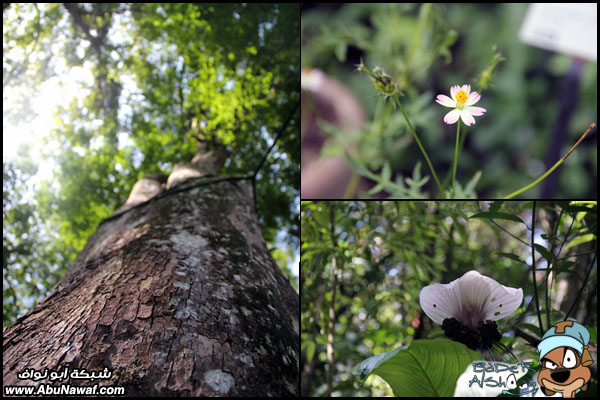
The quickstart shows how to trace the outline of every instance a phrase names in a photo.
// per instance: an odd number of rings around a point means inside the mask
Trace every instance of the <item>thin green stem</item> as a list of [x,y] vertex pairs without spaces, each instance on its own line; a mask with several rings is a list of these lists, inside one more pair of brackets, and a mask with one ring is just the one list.
[[[465,141],[466,137],[469,132],[470,131],[466,128],[461,130],[462,136],[461,134],[458,152],[459,154],[460,155],[464,146]],[[446,189],[449,180],[451,179],[452,171],[453,170],[449,169],[446,174],[442,182],[442,186]]]
[[455,153],[453,166],[452,181],[452,189],[451,187],[452,198],[454,195],[455,179],[456,171],[458,156],[459,141],[460,127],[460,117],[458,120],[456,138]]
[[394,98],[407,123],[417,144],[424,156],[429,167],[431,171],[437,186],[440,194],[443,195],[443,190],[441,186],[432,164],[424,148],[421,143],[404,110],[402,106],[397,97]]
[[524,187],[518,190],[513,192],[505,197],[503,198],[505,199],[509,199],[514,197],[532,188],[542,181],[560,165],[565,160],[561,158],[557,163],[539,178],[535,180],[535,181]]
[[358,186],[358,184],[360,180],[360,176],[357,174],[353,172],[353,173],[347,187],[343,197],[345,199],[350,199],[354,198],[354,195]]
[[545,173],[539,178],[530,184],[518,190],[513,192],[505,197],[503,199],[509,199],[514,197],[532,188],[542,181],[548,176],[565,161],[568,156],[570,155],[583,139],[589,132],[589,131],[595,127],[595,125],[593,122],[588,128],[582,135],[580,138],[566,154]]

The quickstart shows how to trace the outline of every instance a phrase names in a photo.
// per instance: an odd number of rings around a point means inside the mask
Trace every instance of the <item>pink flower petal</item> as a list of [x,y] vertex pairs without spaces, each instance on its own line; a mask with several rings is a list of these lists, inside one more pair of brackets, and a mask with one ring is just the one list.
[[[474,116],[480,116],[487,112],[485,108],[470,106],[480,101],[481,95],[475,91],[471,92],[471,86],[466,84],[464,85],[454,85],[450,87],[451,98],[443,94],[437,95],[436,102],[441,105],[455,109],[447,113],[443,119],[446,124],[455,124],[460,117],[465,124],[465,125],[470,126],[476,123]],[[456,95],[459,91],[464,91],[467,95],[467,100],[464,104],[457,104]]]
[[460,90],[460,87],[457,85],[455,85],[451,87],[451,96],[454,101],[456,101],[456,96],[455,98],[456,93]]
[[457,122],[461,114],[461,111],[456,109],[451,111],[444,116],[444,122],[447,124],[453,124]]
[[465,125],[470,126],[474,124],[475,124],[476,121],[468,110],[462,110],[462,113],[461,111],[460,116]]
[[436,102],[446,107],[450,107],[455,108],[457,103],[447,96],[442,94],[439,94],[437,97]]
[[479,101],[481,96],[480,95],[478,92],[474,91],[469,96],[465,104],[467,106],[473,105]]
[[487,111],[485,108],[477,107],[466,107],[463,109],[471,114],[471,115],[476,116],[480,116]]

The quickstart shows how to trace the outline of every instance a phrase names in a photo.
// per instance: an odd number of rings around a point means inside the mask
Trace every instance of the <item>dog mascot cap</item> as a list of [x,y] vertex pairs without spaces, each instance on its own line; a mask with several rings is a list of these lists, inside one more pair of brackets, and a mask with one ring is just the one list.
[[557,323],[550,328],[544,335],[538,346],[539,355],[540,360],[548,353],[553,350],[560,347],[570,347],[576,350],[582,358],[582,365],[586,366],[592,364],[593,360],[588,350],[588,346],[590,338],[590,334],[584,326],[575,321],[569,320]]

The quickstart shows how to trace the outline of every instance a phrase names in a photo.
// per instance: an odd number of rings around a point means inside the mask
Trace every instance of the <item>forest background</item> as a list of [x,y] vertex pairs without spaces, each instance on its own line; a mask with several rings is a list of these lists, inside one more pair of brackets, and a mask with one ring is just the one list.
[[[322,202],[303,201],[301,207],[301,280],[302,338],[301,388],[303,396],[374,396],[393,395],[388,385],[374,373],[363,382],[353,374],[353,369],[369,357],[409,345],[415,340],[444,337],[444,331],[426,316],[418,302],[421,288],[434,283],[449,283],[473,269],[505,286],[523,289],[523,303],[511,316],[498,322],[503,342],[519,360],[538,360],[538,349],[516,332],[517,328],[527,336],[541,337],[550,323],[564,319],[567,314],[586,326],[591,334],[592,354],[596,360],[597,318],[597,207],[596,202],[410,202],[406,201],[390,202],[369,201]],[[532,278],[531,264],[536,266],[536,292]],[[539,306],[533,301],[537,294]]]

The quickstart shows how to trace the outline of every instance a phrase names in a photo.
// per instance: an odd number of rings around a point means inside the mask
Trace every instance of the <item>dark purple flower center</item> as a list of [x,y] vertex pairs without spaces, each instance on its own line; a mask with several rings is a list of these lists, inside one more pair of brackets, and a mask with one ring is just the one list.
[[485,322],[479,321],[478,327],[474,328],[463,324],[455,318],[445,318],[442,324],[445,334],[449,338],[464,344],[470,348],[476,350],[476,349],[489,348],[502,337],[495,321],[487,320]]

